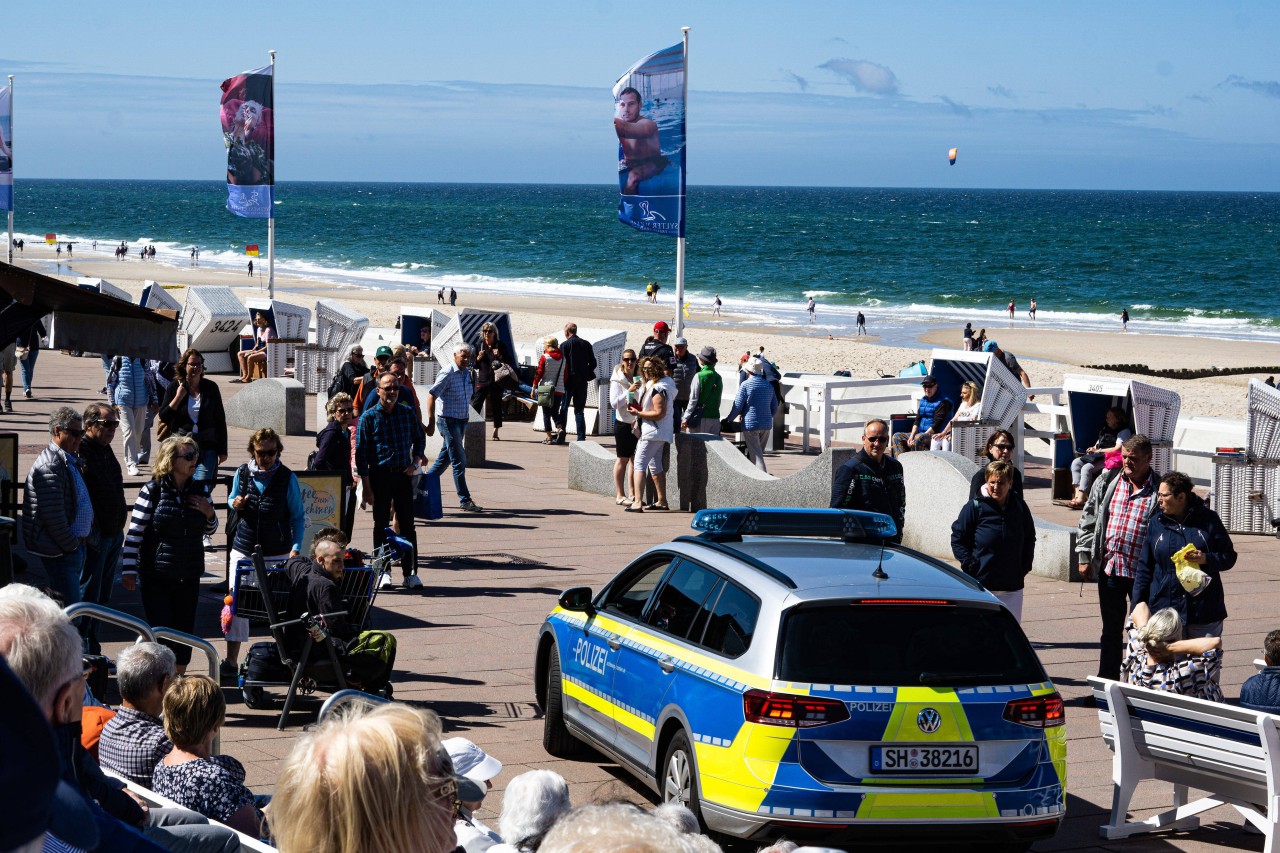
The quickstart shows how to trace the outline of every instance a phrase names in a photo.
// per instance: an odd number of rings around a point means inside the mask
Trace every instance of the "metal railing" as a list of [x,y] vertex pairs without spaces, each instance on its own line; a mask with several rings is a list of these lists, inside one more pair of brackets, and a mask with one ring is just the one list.
[[329,715],[337,710],[340,706],[357,701],[363,701],[370,704],[385,704],[391,700],[355,689],[343,689],[329,696],[322,705],[318,717],[318,722],[324,722]]
[[[866,420],[837,420],[839,411],[878,403],[911,402],[914,398],[912,391],[918,391],[921,377],[892,377],[868,379],[858,379],[823,375],[784,373],[782,383],[786,391],[784,399],[801,413],[802,452],[810,453],[810,436],[816,432],[819,442],[818,453],[828,449],[835,431],[841,429],[855,429],[865,426]],[[900,393],[875,396],[861,396],[833,399],[833,392],[849,389],[890,388],[900,385],[911,390]],[[810,423],[815,412],[818,416],[816,425]]]

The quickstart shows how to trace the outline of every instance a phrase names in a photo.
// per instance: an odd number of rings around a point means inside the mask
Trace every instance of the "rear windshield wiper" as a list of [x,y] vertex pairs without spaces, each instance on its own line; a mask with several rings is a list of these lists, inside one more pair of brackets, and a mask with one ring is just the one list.
[[919,675],[919,683],[925,685],[945,684],[950,685],[970,682],[988,684],[1015,683],[1009,681],[1009,676],[1004,673],[959,672],[947,673],[924,672]]

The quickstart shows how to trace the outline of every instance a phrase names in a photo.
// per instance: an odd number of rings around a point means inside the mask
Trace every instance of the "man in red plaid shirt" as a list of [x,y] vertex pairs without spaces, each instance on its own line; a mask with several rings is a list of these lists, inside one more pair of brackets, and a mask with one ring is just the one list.
[[1150,519],[1157,509],[1156,494],[1161,476],[1151,469],[1152,449],[1148,436],[1138,434],[1122,444],[1122,466],[1097,479],[1090,491],[1079,522],[1077,549],[1080,575],[1086,580],[1096,573],[1102,626],[1098,676],[1118,681],[1124,649],[1123,627],[1130,610],[1130,599],[1139,556]]

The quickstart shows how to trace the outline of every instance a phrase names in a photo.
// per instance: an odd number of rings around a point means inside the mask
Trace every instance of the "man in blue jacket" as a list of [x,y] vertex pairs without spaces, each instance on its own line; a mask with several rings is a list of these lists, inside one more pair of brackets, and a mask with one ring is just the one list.
[[1264,643],[1264,660],[1267,665],[1265,669],[1247,679],[1241,687],[1240,696],[1240,704],[1248,709],[1274,714],[1280,714],[1280,630],[1273,630],[1266,637]]
[[[1221,637],[1227,612],[1221,574],[1234,566],[1237,558],[1232,542],[1219,516],[1194,493],[1191,479],[1181,472],[1170,472],[1160,479],[1156,496],[1160,510],[1150,519],[1136,569],[1131,597],[1132,607],[1146,601],[1152,614],[1165,607],[1174,607],[1182,618],[1184,638]],[[1187,561],[1209,575],[1209,584],[1193,595],[1184,589],[1176,573],[1172,556],[1188,545],[1195,546],[1186,556]]]
[[899,545],[902,541],[905,516],[905,483],[901,463],[887,454],[889,435],[889,426],[883,419],[871,419],[864,427],[861,450],[837,470],[833,483],[830,506],[834,508],[859,510],[882,513],[892,517],[897,527],[897,535],[891,540]]
[[931,449],[932,437],[943,430],[954,412],[954,401],[939,395],[936,380],[930,375],[926,375],[920,380],[924,395],[917,404],[916,418],[909,433],[895,433],[892,438],[892,449],[895,456],[907,451]]

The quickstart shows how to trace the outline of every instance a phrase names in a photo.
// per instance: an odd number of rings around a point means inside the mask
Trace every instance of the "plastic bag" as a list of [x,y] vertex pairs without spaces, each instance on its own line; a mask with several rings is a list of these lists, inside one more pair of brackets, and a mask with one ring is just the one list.
[[1213,578],[1187,559],[1187,554],[1197,550],[1195,545],[1189,543],[1171,556],[1177,577],[1184,590],[1191,596],[1197,596],[1208,586]]

